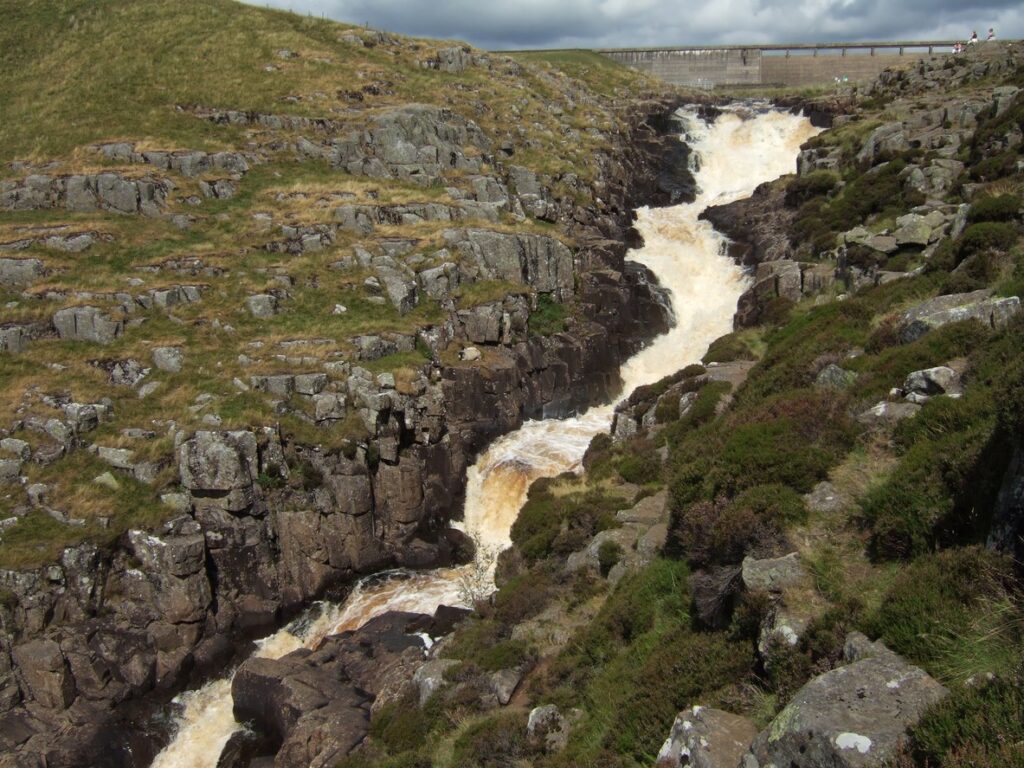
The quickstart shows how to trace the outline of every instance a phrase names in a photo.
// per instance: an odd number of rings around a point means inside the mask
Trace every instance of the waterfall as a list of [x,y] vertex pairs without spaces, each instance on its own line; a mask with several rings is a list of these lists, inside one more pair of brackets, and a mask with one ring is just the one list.
[[[685,138],[700,166],[695,175],[700,191],[694,203],[659,209],[640,209],[636,226],[645,241],[642,248],[631,251],[627,257],[647,266],[670,293],[676,325],[623,365],[624,398],[638,386],[653,383],[693,362],[698,362],[712,341],[732,330],[732,317],[747,281],[742,269],[725,254],[726,239],[698,216],[708,207],[748,197],[758,185],[794,171],[799,146],[818,132],[805,118],[766,109],[736,107],[725,111],[710,126],[699,119],[694,111],[681,114],[686,127]],[[610,429],[615,406],[610,403],[569,419],[528,422],[518,430],[496,440],[468,472],[463,529],[478,543],[477,561],[464,566],[416,573],[396,572],[375,575],[360,582],[341,606],[318,606],[315,620],[296,622],[261,642],[257,655],[276,658],[304,645],[315,646],[327,635],[353,629],[390,610],[432,613],[441,605],[468,606],[472,598],[494,591],[493,571],[496,554],[509,545],[509,532],[534,480],[580,469],[583,455],[593,437]],[[225,742],[240,728],[231,715],[230,676],[179,696],[182,712],[174,740],[157,756],[152,768],[214,768]]]

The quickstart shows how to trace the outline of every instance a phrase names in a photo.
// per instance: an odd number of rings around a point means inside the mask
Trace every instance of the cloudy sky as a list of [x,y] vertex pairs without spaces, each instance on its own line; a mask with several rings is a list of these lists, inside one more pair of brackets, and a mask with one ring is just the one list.
[[483,48],[597,47],[826,41],[836,40],[965,39],[974,28],[983,39],[988,28],[994,26],[1000,38],[1024,38],[1024,4],[1019,0],[259,0],[255,4],[273,6],[412,35],[464,40]]

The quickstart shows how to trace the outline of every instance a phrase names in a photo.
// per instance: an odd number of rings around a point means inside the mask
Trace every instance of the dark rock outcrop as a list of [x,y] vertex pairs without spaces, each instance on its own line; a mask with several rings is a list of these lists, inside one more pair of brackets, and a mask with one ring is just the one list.
[[371,703],[386,687],[409,681],[423,657],[423,641],[410,633],[431,617],[404,613],[388,613],[369,622],[358,630],[327,638],[317,650],[300,649],[276,660],[257,658],[248,659],[235,674],[232,685],[235,718],[241,722],[249,722],[273,749],[274,765],[280,768],[298,768],[332,766],[363,740],[369,731]]
[[[94,765],[142,765],[166,735],[148,725],[154,707],[188,683],[219,672],[254,637],[266,634],[313,599],[338,593],[357,576],[397,564],[423,568],[466,558],[470,546],[448,524],[461,510],[465,471],[480,449],[529,418],[566,415],[617,393],[619,363],[670,323],[662,296],[645,268],[624,262],[633,207],[668,201],[685,193],[678,185],[666,191],[663,154],[683,152],[677,137],[661,137],[656,128],[676,104],[665,101],[637,105],[601,166],[601,177],[592,190],[561,180],[591,202],[552,196],[552,182],[528,172],[508,172],[511,196],[529,213],[559,221],[580,246],[575,253],[556,238],[476,230],[454,230],[451,248],[464,250],[462,263],[564,300],[574,296],[581,310],[560,334],[530,337],[524,324],[529,308],[517,297],[421,332],[430,349],[472,338],[487,351],[475,363],[427,364],[407,387],[342,363],[343,383],[310,371],[262,378],[258,383],[270,396],[310,398],[318,422],[331,423],[355,414],[366,433],[339,451],[285,440],[273,429],[198,432],[175,441],[183,493],[165,494],[183,514],[154,532],[130,531],[108,546],[82,545],[65,549],[59,562],[40,569],[0,572],[0,589],[11,599],[0,606],[7,645],[0,645],[0,715],[10,726],[9,750],[31,761],[42,754],[51,767],[80,765],[85,754]],[[351,137],[346,128],[309,119],[233,113],[213,117],[260,128],[299,131],[318,138],[301,146],[357,173],[432,184],[449,170],[478,174],[479,153],[489,152],[489,141],[471,122],[436,108],[412,107],[383,113],[367,131]],[[161,212],[171,183],[109,174],[86,177],[34,177],[0,189],[0,207],[52,207],[150,214]],[[92,305],[61,310],[53,323],[66,337],[108,344],[120,335],[134,308],[165,307],[177,301],[169,292],[73,296],[77,301],[113,302],[123,314]],[[79,434],[63,420],[43,419],[36,426],[55,441],[36,451],[59,454],[79,448]],[[241,165],[176,155],[144,161],[188,175],[198,168],[243,173]],[[285,236],[305,250],[330,244],[331,228],[296,228]],[[3,349],[17,352],[35,331],[26,324],[0,328]],[[138,475],[128,449],[103,449],[115,468]],[[345,674],[363,691],[373,691],[348,660]],[[346,693],[356,721],[366,701]],[[365,338],[368,359],[387,340]],[[305,733],[336,729],[329,717]],[[676,162],[672,178],[684,185],[687,172]],[[183,286],[185,300],[198,299],[199,287]],[[32,670],[31,683],[19,670],[23,662]],[[297,755],[310,743],[295,737]],[[45,504],[44,489],[28,496]]]

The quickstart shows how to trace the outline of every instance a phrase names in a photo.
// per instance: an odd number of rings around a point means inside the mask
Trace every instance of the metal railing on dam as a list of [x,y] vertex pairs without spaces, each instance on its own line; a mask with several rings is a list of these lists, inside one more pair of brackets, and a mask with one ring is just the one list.
[[[668,47],[603,48],[592,50],[620,63],[676,85],[711,89],[724,86],[809,86],[838,82],[859,83],[870,81],[887,68],[909,64],[924,56],[950,55],[957,41],[949,40],[803,43],[747,45],[703,45]],[[1000,45],[996,43],[978,42],[977,47]]]

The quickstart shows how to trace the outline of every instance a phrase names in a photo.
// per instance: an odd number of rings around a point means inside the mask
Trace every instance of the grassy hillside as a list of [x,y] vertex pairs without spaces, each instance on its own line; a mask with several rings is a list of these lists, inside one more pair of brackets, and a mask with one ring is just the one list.
[[[446,76],[419,66],[438,48],[457,44],[433,40],[407,41],[403,47],[353,44],[352,33],[372,42],[378,37],[370,30],[282,11],[268,10],[227,0],[142,0],[72,0],[15,2],[6,0],[0,6],[5,21],[0,32],[0,163],[15,159],[42,161],[68,155],[82,145],[102,140],[130,139],[154,144],[213,150],[230,146],[239,136],[197,120],[174,107],[198,105],[314,116],[349,115],[365,107],[424,102],[442,103],[464,112],[486,128],[507,124],[509,106],[516,102],[523,122],[536,128],[540,143],[555,147],[542,133],[556,124],[546,106],[559,90],[544,68],[528,68],[519,79],[501,82],[476,72]],[[574,58],[567,74],[583,78],[591,88],[609,95],[618,87],[636,87],[639,77],[596,56],[587,56],[585,62]],[[342,94],[378,81],[386,84],[386,93],[352,105]],[[585,156],[572,146],[555,153],[570,164]],[[597,113],[579,104],[573,111],[581,124]],[[281,58],[283,50],[295,53],[295,58]],[[521,60],[545,62],[529,54]]]
[[[245,389],[252,375],[306,370],[353,357],[352,339],[362,333],[413,332],[447,317],[438,300],[428,297],[404,314],[366,288],[374,271],[351,260],[354,246],[375,249],[396,238],[408,240],[417,269],[431,265],[452,222],[381,223],[372,234],[336,227],[336,205],[436,204],[452,208],[474,193],[466,171],[450,169],[442,182],[425,186],[395,179],[352,175],[326,161],[297,155],[293,148],[303,131],[216,123],[196,113],[197,109],[235,110],[332,120],[329,138],[354,132],[391,108],[415,103],[442,106],[479,126],[494,147],[506,146],[515,157],[501,159],[540,173],[551,194],[588,204],[600,157],[623,124],[615,102],[651,87],[642,76],[595,58],[572,62],[567,74],[553,62],[485,55],[459,43],[405,38],[315,18],[222,0],[2,0],[0,36],[0,178],[15,182],[29,175],[116,172],[130,179],[151,173],[175,185],[162,216],[144,216],[51,209],[0,211],[0,256],[39,260],[43,272],[27,285],[0,286],[0,328],[15,324],[47,328],[60,308],[89,304],[116,314],[121,296],[187,284],[202,287],[202,299],[164,312],[144,312],[109,346],[58,340],[50,331],[19,356],[4,356],[0,369],[0,413],[8,423],[15,413],[54,413],[40,398],[54,393],[88,404],[108,398],[117,417],[101,425],[88,442],[127,449],[164,467],[153,488],[132,481],[117,491],[90,482],[108,467],[94,457],[68,457],[48,467],[25,463],[27,482],[50,485],[53,504],[86,520],[85,528],[69,527],[33,512],[2,534],[0,564],[29,565],[52,560],[63,545],[82,539],[112,539],[127,526],[145,524],[171,513],[156,500],[176,482],[168,424],[186,430],[206,424],[240,428],[281,422],[291,434],[330,446],[366,435],[353,417],[322,430],[309,424],[308,402],[291,415],[275,413],[272,399]],[[186,175],[102,155],[95,145],[117,141],[133,143],[135,152],[188,150],[247,152],[256,157],[228,200],[202,193],[203,184],[225,174]],[[113,387],[98,360],[137,360],[147,367],[157,346],[181,347],[188,363],[182,373],[151,372],[156,389],[141,399],[133,389]],[[298,253],[273,250],[285,226],[331,228],[330,247]],[[454,298],[459,309],[499,300],[516,288],[497,279],[464,284]],[[553,223],[506,212],[486,226],[496,231],[559,235]],[[397,371],[407,377],[428,359],[420,349],[364,363],[375,372]],[[285,310],[270,318],[254,318],[245,308],[246,297],[267,292],[287,294]],[[88,233],[95,242],[85,250],[70,253],[34,239],[39,232]],[[571,308],[546,309],[530,326],[534,334],[560,331]],[[444,49],[461,51],[473,63],[450,73],[429,66]],[[0,519],[24,508],[24,492],[0,493]],[[156,423],[159,437],[148,441],[124,437],[123,428],[149,429]],[[503,177],[508,167],[482,161],[478,174]],[[23,435],[34,451],[49,438],[29,431]],[[571,171],[572,188],[555,177]],[[212,409],[195,401],[215,397]]]

